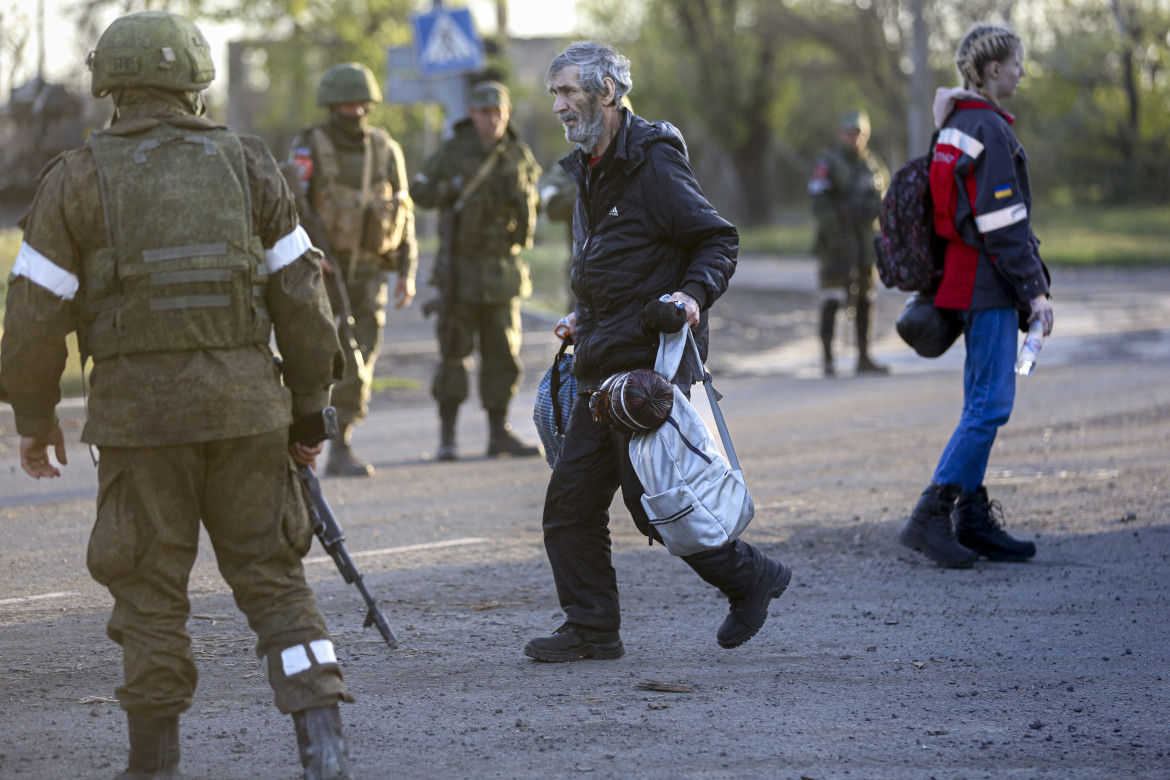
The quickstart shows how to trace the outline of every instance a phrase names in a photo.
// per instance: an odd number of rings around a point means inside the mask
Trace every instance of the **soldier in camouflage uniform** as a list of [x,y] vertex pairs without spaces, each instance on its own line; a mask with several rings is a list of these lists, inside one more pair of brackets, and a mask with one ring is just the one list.
[[851,305],[854,311],[858,349],[857,372],[888,373],[888,368],[871,361],[868,348],[872,304],[876,297],[873,241],[875,236],[875,223],[889,178],[885,165],[867,148],[871,126],[865,112],[854,111],[842,116],[838,129],[839,143],[819,155],[808,186],[817,227],[814,251],[820,261],[819,280],[822,293],[821,332],[825,376],[835,375],[832,347],[837,312],[842,305]]
[[299,133],[289,154],[299,173],[305,203],[327,235],[312,235],[315,245],[327,245],[339,279],[345,286],[354,319],[354,335],[364,363],[364,372],[347,349],[346,377],[333,388],[332,401],[338,413],[339,433],[331,445],[325,471],[327,475],[372,476],[373,466],[354,457],[350,445],[353,427],[366,418],[374,369],[382,342],[388,298],[387,272],[396,273],[395,308],[409,306],[414,297],[417,254],[413,211],[402,150],[385,129],[368,125],[369,104],[382,101],[382,94],[371,71],[359,63],[343,63],[327,70],[318,88],[317,104],[329,108],[329,121]]
[[[48,165],[29,213],[8,292],[0,365],[0,388],[13,406],[24,471],[36,478],[61,476],[48,451],[66,463],[63,432],[55,413],[69,332],[77,331],[83,355],[93,358],[89,415],[81,440],[99,449],[97,516],[88,547],[88,570],[115,598],[106,633],[123,648],[124,680],[115,693],[129,720],[130,754],[122,780],[179,777],[179,715],[191,706],[197,675],[188,634],[188,576],[198,551],[200,521],[207,528],[221,572],[255,632],[278,710],[293,717],[306,778],[350,778],[337,704],[349,700],[331,640],[301,566],[314,536],[294,465],[311,465],[320,449],[289,442],[289,423],[320,413],[344,364],[322,282],[319,256],[300,227],[288,187],[263,141],[236,135],[202,117],[201,93],[215,77],[208,43],[190,20],[164,12],[146,12],[118,19],[106,30],[89,59],[94,96],[112,95],[116,108],[111,126]],[[283,358],[283,379],[268,345],[273,331]]]
[[441,430],[438,460],[456,460],[455,428],[459,406],[469,396],[466,362],[478,338],[480,353],[479,391],[489,422],[488,456],[538,456],[541,449],[516,439],[506,421],[523,370],[519,356],[521,340],[520,299],[532,293],[529,270],[519,251],[532,245],[538,200],[537,184],[541,171],[531,152],[508,125],[511,106],[507,88],[496,82],[483,82],[473,87],[469,103],[469,118],[456,123],[454,134],[427,162],[410,191],[418,207],[454,210],[454,235],[443,236],[445,261],[437,264],[433,282],[443,293],[438,329],[442,359],[433,380],[432,393],[439,405]]
[[577,185],[559,164],[553,164],[539,184],[541,210],[551,221],[565,223],[568,253],[568,257],[565,263],[565,287],[567,295],[567,304],[566,311],[573,311],[576,300],[571,288],[571,274],[572,258],[574,254],[573,215],[577,198]]

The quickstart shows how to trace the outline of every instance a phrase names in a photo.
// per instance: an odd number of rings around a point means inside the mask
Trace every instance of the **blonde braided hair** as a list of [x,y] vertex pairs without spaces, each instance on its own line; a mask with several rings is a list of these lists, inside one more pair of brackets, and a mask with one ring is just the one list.
[[1022,46],[1021,40],[1015,32],[1006,26],[981,24],[969,29],[964,36],[956,53],[955,63],[964,88],[983,92],[983,69],[992,62],[1003,62],[1013,54],[1019,52]]

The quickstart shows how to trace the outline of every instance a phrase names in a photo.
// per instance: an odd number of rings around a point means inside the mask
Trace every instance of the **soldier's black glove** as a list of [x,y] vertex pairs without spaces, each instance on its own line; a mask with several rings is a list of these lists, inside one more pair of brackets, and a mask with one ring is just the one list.
[[685,307],[680,302],[661,300],[650,301],[642,310],[642,320],[646,327],[652,330],[667,333],[676,333],[687,323],[687,313]]
[[329,405],[319,412],[302,418],[289,427],[289,441],[310,448],[314,447],[326,439],[337,437],[339,430],[335,408]]

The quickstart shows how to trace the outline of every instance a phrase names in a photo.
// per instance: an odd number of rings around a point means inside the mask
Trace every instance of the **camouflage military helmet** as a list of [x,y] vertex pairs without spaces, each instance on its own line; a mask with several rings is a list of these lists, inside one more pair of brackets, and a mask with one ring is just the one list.
[[381,102],[382,94],[374,75],[367,67],[359,63],[351,62],[333,66],[324,73],[317,92],[317,106],[364,102]]
[[184,17],[162,11],[147,11],[119,18],[109,25],[86,60],[92,75],[91,90],[95,97],[103,97],[116,89],[127,87],[153,87],[182,92],[197,92],[206,89],[215,78],[215,70],[208,42],[196,25]]

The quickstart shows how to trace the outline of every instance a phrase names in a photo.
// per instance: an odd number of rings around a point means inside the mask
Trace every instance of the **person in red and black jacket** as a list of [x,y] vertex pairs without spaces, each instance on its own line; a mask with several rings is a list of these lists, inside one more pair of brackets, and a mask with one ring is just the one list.
[[966,348],[963,413],[935,469],[931,483],[923,492],[899,540],[947,568],[970,568],[979,556],[1002,561],[1025,561],[1036,555],[1035,543],[1014,539],[1001,529],[1002,511],[998,502],[989,500],[983,481],[997,429],[1008,421],[1014,403],[1017,332],[1021,322],[1041,321],[1045,337],[1052,331],[1053,311],[1048,298],[1048,276],[1030,225],[1031,202],[1026,153],[1012,131],[1014,118],[998,106],[1001,100],[1014,95],[1025,73],[1022,42],[1010,28],[980,24],[967,31],[955,56],[963,87],[938,90],[933,113],[940,130],[930,168],[935,230],[947,242],[943,277],[935,297],[935,306],[962,312]]

